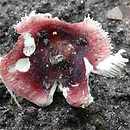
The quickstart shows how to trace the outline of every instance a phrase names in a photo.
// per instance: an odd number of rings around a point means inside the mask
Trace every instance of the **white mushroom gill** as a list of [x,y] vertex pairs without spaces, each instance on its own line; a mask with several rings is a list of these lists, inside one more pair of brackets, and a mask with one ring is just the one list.
[[119,75],[120,77],[121,73],[121,72],[124,67],[128,61],[128,59],[124,58],[123,58],[121,54],[125,52],[126,51],[122,49],[118,51],[119,52],[114,55],[111,55],[109,56],[101,62],[98,64],[96,68],[97,68],[97,72],[95,73],[108,77],[114,77]]

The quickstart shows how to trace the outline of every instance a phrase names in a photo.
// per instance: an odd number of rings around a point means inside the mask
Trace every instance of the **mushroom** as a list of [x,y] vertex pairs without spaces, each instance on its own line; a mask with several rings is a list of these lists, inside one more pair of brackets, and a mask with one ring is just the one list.
[[0,75],[7,88],[11,92],[13,92],[17,95],[27,99],[29,101],[40,106],[45,106],[50,105],[53,101],[53,95],[60,82],[60,89],[69,104],[75,107],[86,107],[93,102],[93,97],[91,96],[90,89],[88,84],[89,80],[89,74],[92,72],[101,75],[109,77],[114,77],[121,74],[122,70],[128,61],[128,59],[122,57],[122,53],[126,50],[119,50],[119,52],[115,54],[112,53],[111,48],[111,41],[108,35],[108,33],[103,30],[101,24],[94,20],[89,17],[85,18],[82,22],[76,23],[69,23],[62,21],[57,18],[53,18],[50,13],[44,14],[32,12],[30,15],[25,17],[15,26],[16,32],[20,34],[16,43],[15,47],[6,55],[1,58],[0,63]]

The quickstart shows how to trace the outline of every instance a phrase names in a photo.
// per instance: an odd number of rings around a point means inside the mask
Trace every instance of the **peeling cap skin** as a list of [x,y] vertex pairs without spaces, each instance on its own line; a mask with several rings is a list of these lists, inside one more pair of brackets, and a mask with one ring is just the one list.
[[89,17],[85,18],[82,22],[76,23],[69,23],[62,21],[57,18],[53,18],[51,14],[36,14],[33,12],[28,16],[24,17],[15,27],[17,33],[21,34],[19,37],[15,46],[9,53],[1,58],[0,63],[0,75],[7,88],[12,91],[17,95],[22,97],[40,106],[45,106],[50,105],[53,101],[53,95],[58,85],[58,81],[61,85],[60,88],[67,102],[71,105],[75,107],[86,107],[93,102],[93,98],[91,95],[89,85],[89,76],[90,72],[96,73],[102,75],[109,77],[114,77],[120,75],[121,71],[125,65],[128,60],[120,55],[125,51],[121,50],[116,54],[112,54],[111,50],[111,46],[110,39],[107,34],[102,28],[101,24],[100,24]]

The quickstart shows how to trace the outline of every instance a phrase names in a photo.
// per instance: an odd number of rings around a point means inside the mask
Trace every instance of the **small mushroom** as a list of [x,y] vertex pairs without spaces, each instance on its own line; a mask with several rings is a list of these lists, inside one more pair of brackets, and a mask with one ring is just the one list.
[[[42,14],[40,13],[36,14],[34,12],[22,19],[15,27],[16,30],[20,35],[17,42],[12,50],[6,55],[1,58],[0,63],[0,76],[2,80],[5,84],[10,93],[14,92],[15,94],[24,98],[31,102],[40,106],[45,106],[50,105],[53,101],[53,96],[55,91],[58,86],[62,92],[67,102],[71,105],[75,107],[86,107],[93,102],[93,97],[91,96],[89,84],[89,74],[92,72],[101,75],[109,77],[114,77],[120,74],[125,65],[128,60],[122,56],[123,50],[119,50],[119,52],[115,54],[112,53],[111,48],[111,40],[108,35],[108,33],[103,30],[101,24],[94,20],[88,16],[82,22],[76,23],[68,23],[52,17],[50,14]],[[47,32],[47,37],[45,37],[47,44],[43,44],[44,42],[44,33],[39,32]],[[77,44],[78,40],[81,43]],[[56,83],[59,82],[60,86]]]

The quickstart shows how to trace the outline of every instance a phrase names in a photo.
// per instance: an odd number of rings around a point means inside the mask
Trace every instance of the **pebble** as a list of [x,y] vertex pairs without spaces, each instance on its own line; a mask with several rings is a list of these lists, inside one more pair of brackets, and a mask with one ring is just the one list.
[[119,7],[116,7],[112,9],[107,12],[107,14],[106,14],[108,19],[118,20],[122,20],[123,19],[123,15],[122,12]]
[[130,6],[121,5],[120,7],[119,7],[122,13],[125,18],[130,19]]

